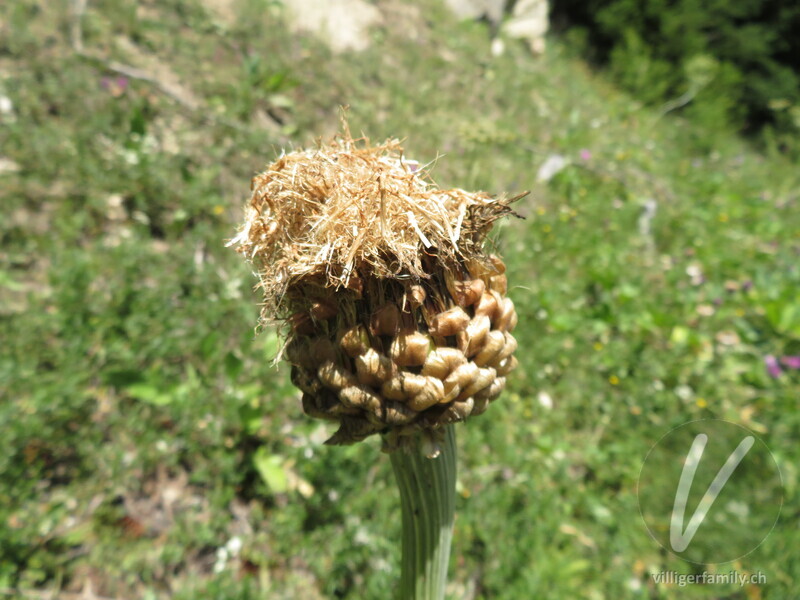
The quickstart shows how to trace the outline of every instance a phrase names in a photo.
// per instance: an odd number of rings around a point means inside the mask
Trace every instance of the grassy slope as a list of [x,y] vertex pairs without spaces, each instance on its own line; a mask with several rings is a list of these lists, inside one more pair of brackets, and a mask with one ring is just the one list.
[[[107,0],[91,2],[82,22],[86,51],[148,70],[163,81],[182,82],[180,105],[145,81],[116,82],[114,73],[70,51],[70,13],[25,0],[0,7],[0,93],[13,100],[13,115],[2,115],[2,152],[19,170],[0,175],[4,219],[0,223],[0,424],[0,588],[81,590],[119,597],[308,598],[382,598],[397,575],[399,519],[388,462],[373,442],[344,449],[322,447],[327,429],[302,417],[286,372],[268,365],[277,340],[269,331],[253,338],[257,299],[247,267],[221,245],[237,224],[249,177],[284,148],[336,130],[339,105],[348,105],[351,128],[374,137],[405,136],[408,155],[435,163],[438,183],[494,191],[534,190],[518,209],[529,218],[501,226],[498,236],[519,310],[520,369],[503,399],[485,416],[461,428],[460,502],[451,579],[452,597],[789,598],[800,575],[797,528],[798,374],[769,379],[762,364],[765,354],[800,354],[798,174],[779,160],[757,155],[735,138],[707,135],[701,127],[650,112],[611,88],[554,42],[548,55],[535,61],[516,43],[494,60],[482,25],[455,23],[442,13],[394,6],[392,26],[376,32],[373,48],[360,56],[333,57],[312,39],[287,35],[273,2],[247,0],[206,10],[192,0],[141,3]],[[670,427],[711,415],[742,423],[757,431],[776,453],[787,489],[782,521],[762,548],[733,566],[766,572],[769,584],[760,588],[655,586],[648,571],[696,569],[658,550],[638,519],[635,482],[647,449]],[[536,183],[536,168],[553,152],[573,163],[547,184]],[[659,205],[650,236],[641,235],[638,221],[648,198]],[[750,291],[726,291],[726,282],[754,282]],[[237,553],[219,550],[237,536],[243,545]],[[552,410],[536,400],[542,391],[552,399]],[[696,286],[686,271],[705,274]]]

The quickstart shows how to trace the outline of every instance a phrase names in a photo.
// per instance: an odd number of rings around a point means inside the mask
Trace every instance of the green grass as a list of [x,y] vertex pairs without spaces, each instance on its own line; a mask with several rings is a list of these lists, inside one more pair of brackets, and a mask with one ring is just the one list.
[[[409,156],[434,164],[438,184],[497,192],[533,191],[517,208],[527,219],[507,222],[496,231],[519,312],[520,367],[508,391],[487,414],[459,428],[459,492],[450,588],[451,598],[789,598],[799,593],[798,371],[769,378],[763,357],[800,354],[800,218],[797,169],[777,156],[757,155],[741,141],[669,115],[661,120],[596,76],[554,39],[543,58],[533,59],[514,42],[500,58],[491,58],[487,30],[480,24],[456,23],[440,9],[405,9],[374,33],[373,47],[363,54],[335,56],[310,37],[290,35],[280,23],[276,2],[240,0],[226,17],[193,0],[147,3],[119,0],[91,2],[82,20],[84,46],[89,55],[128,64],[182,85],[182,105],[145,80],[121,81],[98,60],[79,56],[69,46],[70,12],[30,0],[0,6],[0,93],[13,101],[13,113],[0,115],[0,154],[17,167],[0,175],[3,215],[0,221],[0,590],[7,596],[88,589],[118,598],[385,598],[399,575],[400,514],[389,463],[375,440],[346,449],[321,446],[330,428],[304,417],[286,369],[270,366],[278,341],[271,330],[254,335],[258,299],[248,267],[224,245],[239,223],[250,177],[285,148],[303,146],[338,129],[341,105],[347,105],[351,130],[373,138],[402,137]],[[785,500],[781,521],[759,550],[717,570],[764,571],[769,583],[760,587],[655,585],[649,572],[703,570],[668,555],[650,539],[639,517],[635,486],[646,452],[669,428],[707,416],[728,419],[755,430],[772,450],[783,472]],[[571,160],[549,183],[536,182],[537,168],[554,152]],[[658,204],[650,235],[640,233],[641,207],[651,198]]]

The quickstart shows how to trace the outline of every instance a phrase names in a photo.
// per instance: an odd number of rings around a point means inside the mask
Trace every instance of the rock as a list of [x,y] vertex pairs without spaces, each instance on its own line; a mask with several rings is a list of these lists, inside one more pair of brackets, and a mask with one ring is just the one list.
[[[284,0],[283,5],[290,29],[295,32],[306,32],[315,35],[336,53],[347,51],[363,51],[370,45],[370,27],[387,23],[395,27],[402,26],[411,40],[417,37],[415,24],[419,22],[419,11],[401,2],[382,1],[376,5],[365,0]],[[510,37],[525,40],[535,54],[543,53],[545,46],[545,35],[549,27],[548,0],[445,0],[445,4],[456,17],[462,19],[485,19],[489,22],[493,38],[495,38],[509,9],[511,13],[502,29]],[[503,53],[502,41],[493,45],[492,52],[496,57]],[[214,0],[213,5],[224,7],[232,0]]]
[[566,167],[570,163],[564,156],[557,154],[551,154],[540,167],[537,173],[537,182],[544,183],[548,182]]
[[548,0],[518,0],[514,6],[512,15],[510,20],[506,22],[503,28],[504,32],[511,37],[523,39],[527,42],[532,52],[539,55],[545,51],[545,36],[549,27]]
[[375,7],[364,0],[290,0],[285,3],[286,14],[292,31],[312,33],[337,53],[349,50],[359,51],[364,50],[370,45],[369,28],[382,22],[381,12]]
[[0,115],[13,115],[14,109],[12,100],[8,97],[0,94]]
[[505,9],[506,0],[445,0],[445,4],[452,11],[454,15],[461,19],[479,19],[485,16],[488,21],[494,25],[498,24],[502,21]]
[[19,172],[21,169],[20,165],[14,161],[10,159],[0,156],[0,175]]

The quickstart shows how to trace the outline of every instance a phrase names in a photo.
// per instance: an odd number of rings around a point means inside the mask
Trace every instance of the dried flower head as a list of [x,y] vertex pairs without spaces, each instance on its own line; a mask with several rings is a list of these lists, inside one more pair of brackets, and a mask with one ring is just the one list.
[[485,237],[495,220],[512,212],[508,204],[517,199],[436,187],[416,162],[404,159],[400,143],[393,139],[375,147],[345,135],[317,148],[285,154],[254,179],[244,224],[231,243],[254,265],[264,297],[262,319],[283,321],[288,325],[283,357],[292,364],[292,380],[303,393],[303,409],[311,416],[337,421],[341,426],[329,443],[352,443],[374,433],[384,433],[389,450],[401,445],[404,436],[420,430],[433,434],[442,426],[482,412],[503,390],[506,374],[515,366],[513,329],[517,320],[512,301],[506,297],[507,283],[502,260],[483,251]]

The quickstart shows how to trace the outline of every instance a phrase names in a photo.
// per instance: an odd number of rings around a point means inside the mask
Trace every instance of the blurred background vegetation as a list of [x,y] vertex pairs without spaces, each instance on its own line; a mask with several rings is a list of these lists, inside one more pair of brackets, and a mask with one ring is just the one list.
[[[384,0],[373,3],[384,16],[363,52],[335,54],[313,36],[289,32],[281,3],[268,0],[101,0],[65,4],[12,0],[0,4],[0,424],[0,596],[25,598],[388,598],[399,571],[399,512],[389,465],[376,440],[346,448],[324,447],[329,426],[304,418],[286,369],[270,365],[280,340],[273,331],[254,332],[258,299],[250,269],[224,245],[240,221],[250,179],[282,150],[303,146],[338,131],[344,105],[354,134],[404,138],[407,155],[431,165],[438,184],[500,193],[533,190],[517,209],[528,218],[500,225],[494,242],[507,259],[511,295],[519,309],[520,368],[489,413],[460,427],[459,500],[449,593],[452,598],[791,598],[797,596],[800,564],[798,477],[800,314],[800,173],[795,166],[797,89],[795,9],[766,3],[706,4],[556,3],[553,16],[573,24],[549,39],[547,53],[534,58],[522,44],[508,40],[503,55],[492,55],[489,27],[479,22],[458,22],[437,3]],[[785,483],[782,519],[761,548],[718,571],[764,572],[767,585],[679,587],[652,581],[651,572],[695,573],[707,568],[676,559],[652,541],[639,518],[635,483],[648,449],[669,429],[696,418],[725,418],[755,431],[773,451]],[[599,74],[583,55],[608,65]]]
[[740,129],[762,143],[798,157],[800,126],[800,35],[800,5],[776,0],[739,0],[735,2],[690,0],[676,2],[629,0],[558,0],[553,3],[553,18],[575,50],[606,68],[612,79],[643,101],[654,106],[661,104],[685,109],[686,114],[707,127]]

